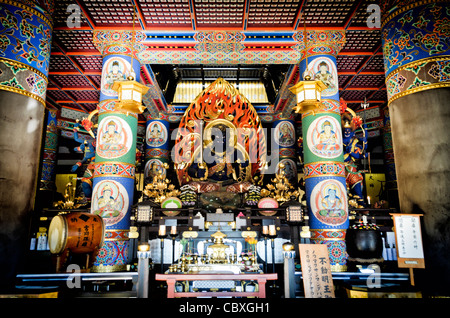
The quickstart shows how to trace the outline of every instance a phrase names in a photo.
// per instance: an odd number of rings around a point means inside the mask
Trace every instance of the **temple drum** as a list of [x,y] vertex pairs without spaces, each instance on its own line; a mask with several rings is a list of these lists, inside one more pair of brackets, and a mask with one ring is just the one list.
[[61,254],[66,251],[77,254],[87,253],[91,253],[97,250],[102,245],[104,237],[105,229],[104,223],[101,217],[90,213],[80,212],[75,212],[67,214],[55,216],[50,223],[48,240],[51,254]]

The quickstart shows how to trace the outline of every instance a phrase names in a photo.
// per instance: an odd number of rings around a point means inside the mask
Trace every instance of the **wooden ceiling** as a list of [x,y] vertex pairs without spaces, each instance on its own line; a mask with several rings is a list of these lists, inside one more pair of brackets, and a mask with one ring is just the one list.
[[[93,44],[93,31],[102,29],[131,30],[133,19],[133,5],[136,5],[136,30],[142,30],[148,33],[164,35],[168,32],[179,34],[219,30],[271,34],[302,31],[305,23],[307,29],[346,30],[346,43],[337,57],[337,63],[339,78],[340,96],[346,100],[351,108],[358,110],[365,97],[372,107],[384,105],[387,101],[380,29],[369,28],[366,23],[368,15],[367,6],[378,1],[370,0],[361,1],[353,0],[308,0],[296,1],[288,0],[280,1],[258,0],[152,0],[57,0],[54,16],[55,21],[47,97],[48,106],[54,108],[65,108],[88,113],[95,109],[99,99],[99,88],[101,80],[102,57]],[[219,77],[222,71],[231,76],[260,78],[264,69],[259,65],[208,65],[209,68],[216,68],[211,74]],[[204,65],[166,65],[168,67],[181,69],[181,79],[200,78],[208,73],[203,70]],[[69,28],[66,22],[71,12],[66,9],[74,2],[81,8],[81,27]],[[272,70],[272,76],[282,76],[290,65],[283,65]],[[279,45],[281,50],[293,50],[281,41]],[[277,83],[281,89],[282,82]],[[163,67],[154,65],[156,69]],[[140,122],[145,119],[141,115]],[[237,69],[241,73],[234,73]]]

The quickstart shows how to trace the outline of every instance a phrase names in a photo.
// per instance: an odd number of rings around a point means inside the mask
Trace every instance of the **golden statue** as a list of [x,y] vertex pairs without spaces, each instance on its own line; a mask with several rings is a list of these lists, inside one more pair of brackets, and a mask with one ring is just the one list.
[[227,262],[227,255],[226,250],[231,248],[230,245],[224,244],[223,241],[225,237],[227,237],[228,236],[220,231],[218,231],[211,235],[213,239],[214,244],[207,247],[208,250],[211,250],[211,253],[207,253],[210,255],[210,263],[213,264],[226,264]]

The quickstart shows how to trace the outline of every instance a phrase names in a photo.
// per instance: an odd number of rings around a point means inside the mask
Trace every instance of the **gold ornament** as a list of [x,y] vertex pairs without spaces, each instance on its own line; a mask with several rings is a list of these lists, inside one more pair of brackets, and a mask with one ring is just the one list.
[[[162,171],[158,171],[157,175],[153,176],[153,181],[145,186],[143,193],[151,199],[154,203],[159,203],[163,202],[166,198],[179,196],[181,193],[179,190],[175,189],[175,185],[171,184],[169,179],[163,178]],[[163,166],[164,169],[168,169],[169,165],[166,163],[164,163]]]
[[285,164],[280,164],[280,172],[276,173],[275,178],[271,180],[273,182],[266,185],[266,189],[261,189],[261,197],[270,197],[274,199],[279,202],[285,202],[290,200],[293,196],[298,198],[299,193],[292,185],[289,181],[283,169]]
[[73,178],[74,177],[70,176],[69,181],[66,185],[64,195],[65,200],[64,202],[62,201],[54,202],[53,206],[58,208],[65,209],[77,209],[84,204],[76,203],[74,202],[76,201],[81,201],[83,197],[75,197],[76,190],[76,186],[72,183]]

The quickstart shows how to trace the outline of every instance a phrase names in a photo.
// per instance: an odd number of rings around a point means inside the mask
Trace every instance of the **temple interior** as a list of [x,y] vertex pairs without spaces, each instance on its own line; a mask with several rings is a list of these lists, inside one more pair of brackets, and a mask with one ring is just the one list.
[[0,298],[146,298],[150,299],[235,298],[281,299],[290,298],[450,298],[450,190],[449,132],[450,110],[450,6],[448,1],[264,0],[157,0],[60,0],[0,0],[0,196]]

